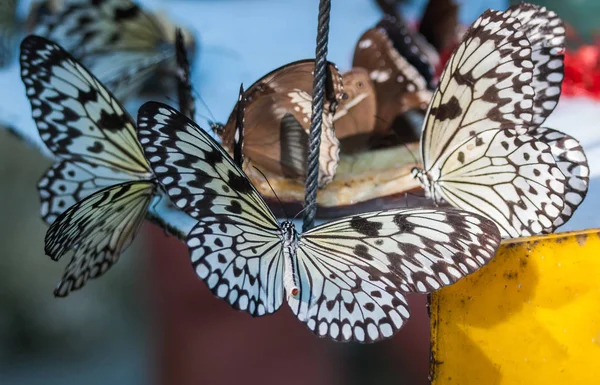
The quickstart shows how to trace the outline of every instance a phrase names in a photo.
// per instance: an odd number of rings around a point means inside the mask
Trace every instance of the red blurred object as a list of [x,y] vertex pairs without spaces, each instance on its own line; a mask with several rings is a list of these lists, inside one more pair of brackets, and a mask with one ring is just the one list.
[[566,50],[564,61],[564,78],[562,88],[562,96],[582,96],[600,99],[600,45],[584,45],[574,51],[570,50]]

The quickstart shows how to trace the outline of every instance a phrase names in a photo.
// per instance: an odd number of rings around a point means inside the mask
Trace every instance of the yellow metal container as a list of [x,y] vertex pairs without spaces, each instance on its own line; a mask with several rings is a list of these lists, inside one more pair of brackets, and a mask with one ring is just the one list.
[[600,229],[519,239],[504,242],[495,258],[484,268],[454,285],[432,294],[430,303],[432,339],[431,376],[433,385],[557,384],[566,385],[600,384]]

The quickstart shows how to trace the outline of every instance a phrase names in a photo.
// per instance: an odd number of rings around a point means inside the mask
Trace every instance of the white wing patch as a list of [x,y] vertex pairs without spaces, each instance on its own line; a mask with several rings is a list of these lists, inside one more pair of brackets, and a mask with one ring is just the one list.
[[516,135],[507,130],[488,130],[469,139],[449,153],[444,163],[439,166],[439,175],[435,187],[443,199],[455,206],[490,217],[500,226],[503,236],[517,237],[538,234],[548,230],[564,208],[565,178],[557,166],[549,146],[527,135]]
[[487,11],[475,21],[446,65],[426,116],[421,142],[422,157],[426,170],[435,163],[446,151],[479,132],[495,128],[512,128],[516,125],[528,125],[531,121],[534,92],[530,84],[533,73],[533,64],[531,60],[531,48],[524,33],[519,30],[520,25],[518,21],[500,12]]
[[156,185],[152,182],[129,182],[107,188],[97,192],[71,207],[60,216],[50,227],[46,235],[46,253],[56,261],[69,251],[73,251],[73,257],[66,269],[62,280],[55,291],[55,296],[66,297],[71,291],[79,289],[90,279],[96,278],[104,274],[118,259],[120,255],[132,241],[144,220],[149,205],[152,199]]

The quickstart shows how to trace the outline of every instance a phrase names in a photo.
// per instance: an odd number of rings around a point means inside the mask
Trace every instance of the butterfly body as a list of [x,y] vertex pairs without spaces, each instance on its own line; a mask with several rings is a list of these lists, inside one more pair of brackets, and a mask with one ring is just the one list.
[[284,276],[283,281],[284,287],[288,296],[297,297],[299,294],[299,284],[297,271],[293,267],[297,265],[297,250],[299,237],[297,232],[293,223],[289,221],[286,221],[281,223],[282,235],[282,244],[284,263]]

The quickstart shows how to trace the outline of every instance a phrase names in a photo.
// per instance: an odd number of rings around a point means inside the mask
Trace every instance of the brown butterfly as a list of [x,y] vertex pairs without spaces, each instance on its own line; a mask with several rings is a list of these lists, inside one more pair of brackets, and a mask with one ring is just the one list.
[[376,27],[368,30],[362,35],[356,46],[353,61],[353,67],[360,67],[367,70],[375,88],[376,96],[376,120],[374,134],[384,135],[388,133],[391,125],[396,117],[412,109],[425,110],[431,98],[431,93],[428,89],[427,83],[425,79],[414,66],[410,64],[406,58],[399,53],[385,28],[381,27]]
[[344,93],[342,99],[338,105],[333,119],[336,137],[341,140],[349,137],[360,136],[365,134],[370,135],[375,127],[377,110],[375,89],[373,83],[369,77],[368,71],[363,68],[353,68],[342,75],[344,87]]
[[[310,130],[314,61],[310,59],[290,63],[279,68],[266,75],[249,87],[245,93],[244,134],[243,154],[247,162],[276,174],[295,179],[305,179],[308,153],[308,134]],[[334,133],[333,120],[336,108],[343,95],[342,77],[333,63],[329,63],[327,72],[326,99],[324,108],[319,163],[319,187],[323,186],[333,179],[339,159],[339,142]],[[236,107],[227,122],[217,133],[220,137],[225,148],[232,154],[236,124]]]

